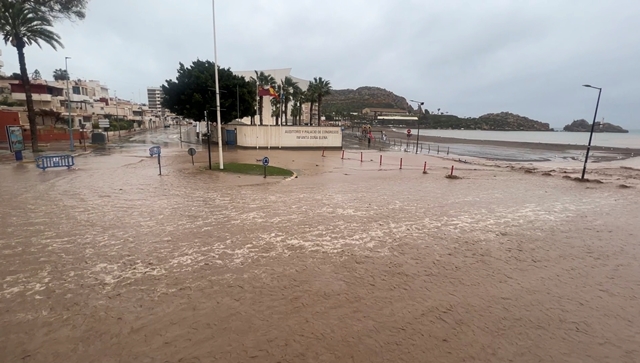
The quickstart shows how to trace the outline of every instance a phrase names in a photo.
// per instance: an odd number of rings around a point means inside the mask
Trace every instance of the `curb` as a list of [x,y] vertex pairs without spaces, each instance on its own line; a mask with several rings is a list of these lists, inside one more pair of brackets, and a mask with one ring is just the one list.
[[289,181],[297,178],[298,177],[296,173],[292,171],[293,172],[293,176],[290,177],[284,180],[285,181]]

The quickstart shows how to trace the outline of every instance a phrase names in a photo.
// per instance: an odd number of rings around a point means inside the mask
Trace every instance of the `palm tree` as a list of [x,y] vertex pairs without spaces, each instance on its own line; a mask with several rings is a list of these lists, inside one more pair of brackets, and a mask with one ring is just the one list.
[[306,97],[307,98],[303,101],[310,103],[310,113],[309,126],[312,126],[312,118],[314,105],[317,99],[316,94],[316,85],[315,80],[310,82],[307,89],[305,93]]
[[[276,81],[274,77],[269,74],[265,74],[262,70],[258,73],[256,70],[256,79],[257,85],[259,90],[268,87],[273,87],[276,85]],[[263,125],[263,100],[264,96],[259,96],[258,103],[258,110],[260,125]]]
[[64,81],[69,79],[69,77],[68,72],[64,69],[55,69],[53,72],[53,77],[55,81]]
[[318,114],[317,119],[318,126],[320,126],[321,116],[321,110],[323,98],[327,96],[331,93],[332,88],[329,80],[325,80],[321,77],[317,77],[319,78],[314,78],[315,90],[315,95],[317,99]]
[[[280,119],[281,104],[281,100],[279,98],[273,97],[271,99],[272,113],[272,117],[276,116],[275,117],[275,121],[276,119],[275,125],[279,125]],[[279,95],[283,94],[282,93],[282,86],[278,84],[275,88],[276,93]]]
[[302,101],[304,97],[304,91],[299,87],[297,83],[292,87],[292,97],[293,103],[292,110],[293,124],[300,124],[299,122],[302,112]]
[[294,81],[291,77],[287,76],[281,82],[281,88],[284,99],[283,98],[284,108],[284,124],[288,126],[288,118],[289,104],[293,99],[293,94],[294,90],[298,83]]
[[21,79],[25,89],[26,100],[31,137],[32,151],[37,153],[38,147],[36,116],[24,52],[25,47],[35,44],[42,48],[41,42],[48,44],[56,51],[58,46],[63,47],[59,35],[52,30],[53,23],[52,19],[44,14],[34,6],[28,5],[21,1],[9,0],[0,0],[0,31],[6,44],[10,44],[17,49],[20,69]]

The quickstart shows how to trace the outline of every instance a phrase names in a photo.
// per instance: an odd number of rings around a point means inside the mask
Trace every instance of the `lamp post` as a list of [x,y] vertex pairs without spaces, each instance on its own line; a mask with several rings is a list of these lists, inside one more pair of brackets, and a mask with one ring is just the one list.
[[[418,117],[417,125],[418,129],[417,130],[416,151],[416,154],[420,153],[419,152],[419,139],[420,133],[419,135],[420,130],[420,126],[419,119]],[[410,101],[413,102],[417,104],[420,109],[424,104],[424,102],[412,100]],[[420,118],[420,115],[419,116]]]
[[119,121],[118,109],[117,98],[117,92],[118,91],[114,90],[114,100],[116,112],[116,122],[118,126],[118,132],[119,140],[121,137],[121,131],[120,133],[121,124]]
[[596,106],[593,120],[588,144],[583,167],[581,179],[585,178],[586,169],[590,151],[596,120],[602,89],[603,88],[595,87],[587,84],[582,86],[584,87],[596,89],[599,91]]
[[220,170],[224,170],[222,145],[221,126],[220,94],[219,85],[218,67],[217,48],[216,37],[215,14],[215,0],[212,0],[213,33],[214,47],[215,77],[216,99],[217,126],[218,140],[219,162],[219,166]]
[[67,97],[68,119],[69,130],[70,138],[70,151],[74,151],[73,131],[73,127],[71,115],[71,104],[69,86],[69,78],[70,78],[68,70],[68,59],[71,59],[71,57],[65,57],[65,65],[66,79]]

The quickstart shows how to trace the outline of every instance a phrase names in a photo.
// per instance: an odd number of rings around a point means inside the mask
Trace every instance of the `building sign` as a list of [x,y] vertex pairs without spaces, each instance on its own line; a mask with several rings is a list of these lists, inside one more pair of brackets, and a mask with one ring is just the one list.
[[8,139],[10,151],[14,153],[18,151],[24,151],[25,149],[23,135],[21,126],[6,126],[7,139]]
[[340,127],[285,127],[282,131],[282,147],[316,147],[321,146],[334,147],[338,147],[342,145],[342,133]]

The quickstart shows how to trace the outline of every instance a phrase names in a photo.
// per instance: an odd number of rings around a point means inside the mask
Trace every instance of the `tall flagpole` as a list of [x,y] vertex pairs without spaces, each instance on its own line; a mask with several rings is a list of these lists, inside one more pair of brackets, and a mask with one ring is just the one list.
[[214,52],[215,74],[216,101],[217,124],[219,161],[219,166],[220,170],[224,170],[222,145],[221,124],[220,94],[219,86],[218,67],[216,36],[215,13],[215,0],[212,0],[213,29],[214,45]]

